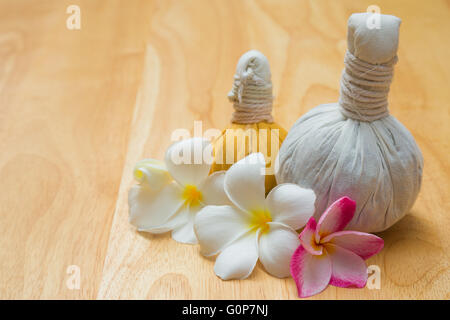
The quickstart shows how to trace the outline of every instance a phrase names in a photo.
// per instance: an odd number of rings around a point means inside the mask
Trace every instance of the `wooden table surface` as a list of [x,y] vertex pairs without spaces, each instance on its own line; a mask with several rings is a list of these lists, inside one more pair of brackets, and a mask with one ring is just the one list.
[[[364,12],[373,1],[314,1],[188,0],[184,1],[44,0],[0,0],[0,298],[53,299],[131,298],[148,299],[213,298],[288,299],[297,297],[293,279],[280,280],[267,275],[259,265],[250,278],[243,281],[221,281],[213,273],[214,260],[201,257],[197,246],[179,245],[167,235],[138,234],[128,223],[127,192],[133,182],[131,168],[136,161],[144,157],[161,158],[171,141],[171,132],[177,128],[193,129],[194,120],[203,120],[203,129],[226,127],[232,111],[226,96],[231,86],[236,63],[241,54],[250,49],[258,49],[267,55],[271,64],[276,101],[274,115],[279,123],[288,129],[299,116],[318,104],[337,101],[346,43],[347,19],[352,12]],[[315,299],[406,299],[450,299],[449,241],[450,215],[449,191],[450,171],[449,157],[450,117],[450,1],[377,0],[382,12],[402,17],[398,63],[390,96],[390,110],[414,135],[424,155],[425,165],[422,190],[411,212],[395,226],[381,234],[385,241],[385,249],[367,263],[381,267],[381,289],[339,289],[331,286]],[[66,29],[67,8],[72,3],[81,8],[81,30]],[[69,285],[77,270],[80,276],[80,289]]]

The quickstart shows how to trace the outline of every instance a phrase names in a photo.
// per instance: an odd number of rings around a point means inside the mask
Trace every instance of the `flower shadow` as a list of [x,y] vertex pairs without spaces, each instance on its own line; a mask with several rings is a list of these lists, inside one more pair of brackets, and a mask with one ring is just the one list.
[[385,247],[402,239],[409,238],[421,239],[428,242],[439,241],[439,238],[435,231],[435,226],[434,228],[433,222],[428,221],[420,217],[420,213],[419,213],[414,210],[412,210],[404,217],[390,228],[384,231],[376,233],[379,236],[385,241]]
[[136,233],[140,236],[146,239],[151,241],[162,240],[170,239],[171,237],[171,233],[169,232],[159,234],[155,234],[143,231],[139,231],[135,230]]
[[370,259],[369,264],[375,264],[380,266],[388,281],[397,286],[404,287],[415,286],[422,287],[438,274],[440,270],[444,267],[445,255],[445,243],[438,231],[439,229],[438,222],[423,218],[424,214],[413,210],[401,220],[389,229],[377,234],[385,240],[385,248],[376,256]]

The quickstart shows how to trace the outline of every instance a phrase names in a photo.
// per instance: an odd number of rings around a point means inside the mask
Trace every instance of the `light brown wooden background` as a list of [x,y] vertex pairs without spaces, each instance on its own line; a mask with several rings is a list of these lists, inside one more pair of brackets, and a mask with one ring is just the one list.
[[[254,47],[267,55],[271,63],[276,99],[274,113],[279,123],[288,128],[303,113],[321,103],[337,101],[340,76],[346,44],[346,21],[351,13],[364,11],[373,1],[275,1],[225,0],[147,1],[115,0],[63,1],[0,0],[0,298],[253,298],[297,298],[293,279],[279,280],[268,275],[258,266],[249,280],[223,282],[214,276],[212,260],[201,257],[196,246],[181,245],[170,239],[169,235],[155,236],[136,233],[127,221],[127,191],[132,182],[131,169],[134,162],[145,157],[161,158],[170,142],[170,133],[177,128],[193,129],[193,120],[202,120],[204,128],[223,128],[228,122],[232,109],[225,96],[231,87],[236,62],[241,54]],[[399,59],[390,96],[391,112],[412,131],[425,157],[425,168],[422,191],[410,215],[381,235],[386,241],[385,250],[367,262],[381,267],[381,290],[353,290],[330,287],[315,298],[388,298],[450,298],[449,242],[450,214],[449,194],[450,78],[450,1],[377,0],[383,12],[402,17]],[[81,7],[82,30],[72,32],[66,28],[66,7],[76,3]],[[81,271],[81,290],[69,290],[66,285],[68,265],[78,265]]]

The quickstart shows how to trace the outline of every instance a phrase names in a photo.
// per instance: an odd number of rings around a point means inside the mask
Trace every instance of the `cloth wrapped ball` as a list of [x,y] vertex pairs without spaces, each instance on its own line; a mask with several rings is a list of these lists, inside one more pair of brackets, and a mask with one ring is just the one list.
[[378,15],[378,26],[369,28],[368,20],[373,18],[370,13],[352,14],[348,22],[348,50],[344,59],[345,66],[342,76],[339,102],[321,105],[311,110],[299,119],[290,130],[279,152],[279,169],[276,176],[279,183],[288,182],[296,183],[303,187],[313,189],[316,194],[316,218],[337,199],[347,196],[355,200],[357,204],[355,216],[347,228],[367,232],[377,232],[387,229],[402,218],[412,207],[417,197],[421,185],[423,162],[422,154],[409,131],[395,118],[389,114],[387,98],[395,64],[397,60],[398,36],[401,19],[388,15]]
[[272,115],[273,95],[270,68],[268,60],[260,51],[252,50],[242,55],[238,62],[234,78],[233,87],[229,93],[228,97],[235,110],[232,116],[231,123],[213,143],[214,157],[211,172],[227,170],[235,163],[252,153],[259,152],[264,155],[266,162],[266,172],[265,185],[267,194],[276,184],[275,171],[276,158],[281,145],[287,134],[286,130],[274,122]]

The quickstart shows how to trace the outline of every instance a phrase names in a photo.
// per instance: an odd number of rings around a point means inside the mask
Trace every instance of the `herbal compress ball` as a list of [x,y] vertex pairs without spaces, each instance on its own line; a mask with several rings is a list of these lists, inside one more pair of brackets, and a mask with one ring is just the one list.
[[231,123],[214,142],[214,161],[211,171],[227,170],[235,163],[252,153],[260,152],[265,156],[266,164],[266,192],[270,191],[276,184],[274,173],[275,169],[275,161],[282,142],[286,136],[287,132],[273,121],[272,112],[273,99],[270,67],[267,58],[261,53],[255,50],[251,50],[243,55],[240,59],[237,66],[232,89],[229,93],[228,97],[235,110],[232,116]]
[[356,201],[357,205],[355,216],[347,228],[368,232],[376,232],[384,230],[393,225],[411,209],[418,194],[421,184],[423,161],[422,155],[411,134],[398,120],[388,113],[388,93],[393,74],[394,65],[397,61],[398,36],[401,19],[388,15],[381,15],[377,26],[369,28],[370,14],[352,14],[348,22],[348,50],[345,56],[345,68],[342,75],[339,102],[321,105],[308,112],[294,124],[280,150],[280,167],[276,177],[279,183],[292,182],[314,190],[317,196],[316,205],[316,219],[332,203],[343,196],[348,196]]

